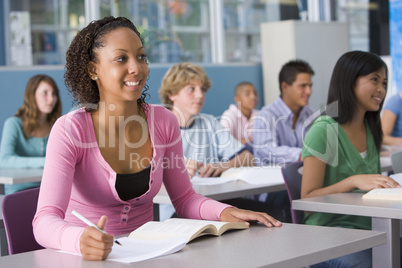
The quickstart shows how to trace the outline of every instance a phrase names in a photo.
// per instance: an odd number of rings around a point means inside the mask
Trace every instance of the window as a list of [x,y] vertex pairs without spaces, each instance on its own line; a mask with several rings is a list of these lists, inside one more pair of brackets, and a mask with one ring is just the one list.
[[[31,46],[19,47],[21,48],[13,51],[13,43],[9,46],[11,51],[9,61],[13,58],[18,58],[18,53],[31,49],[31,61],[33,65],[54,64],[64,64],[65,53],[71,41],[79,29],[85,26],[84,0],[55,0],[51,1],[45,0],[26,1],[18,0],[9,1],[10,10],[10,14],[29,14],[29,20],[28,27],[31,33]],[[24,59],[21,59],[16,62],[14,60],[13,65],[24,65]],[[14,34],[10,29],[10,35]]]
[[[23,0],[5,0],[4,15],[11,20],[5,26],[5,38],[6,48],[0,54],[5,56],[5,65],[30,65],[65,64],[65,54],[71,41],[79,30],[83,28],[90,21],[107,15],[129,17],[138,28],[143,37],[150,63],[167,63],[183,61],[202,62],[217,61],[212,55],[216,48],[216,38],[212,38],[212,32],[220,25],[215,25],[217,21],[223,23],[218,36],[223,36],[223,45],[220,49],[224,62],[261,62],[260,24],[264,22],[293,19],[299,19],[299,7],[303,6],[303,16],[307,15],[305,8],[307,1],[299,0],[181,0],[37,0],[33,1]],[[387,3],[379,0],[331,0],[334,8],[334,19],[348,23],[350,31],[350,49],[373,50],[377,47],[390,47],[382,37],[388,25],[372,25],[373,18],[380,22],[389,20],[384,14],[388,15]],[[215,13],[214,6],[217,2],[222,4],[223,10]],[[379,27],[383,30],[377,32],[371,30]],[[373,46],[374,42],[384,43]],[[383,14],[379,18],[376,14]],[[91,7],[85,10],[87,5]]]

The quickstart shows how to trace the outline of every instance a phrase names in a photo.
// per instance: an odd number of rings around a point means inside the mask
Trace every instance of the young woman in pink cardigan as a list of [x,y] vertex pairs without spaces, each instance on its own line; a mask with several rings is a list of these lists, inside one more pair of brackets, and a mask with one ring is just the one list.
[[[37,210],[33,223],[35,238],[44,247],[79,253],[87,260],[101,260],[107,258],[113,244],[113,235],[127,234],[153,218],[153,197],[158,193],[163,181],[178,215],[188,218],[229,221],[242,221],[257,220],[269,227],[282,225],[281,223],[267,214],[238,209],[212,200],[195,193],[189,180],[183,160],[180,130],[175,116],[163,107],[146,104],[144,100],[146,96],[147,86],[145,85],[149,71],[145,51],[138,31],[130,20],[123,18],[107,17],[101,20],[94,21],[76,35],[67,53],[65,81],[76,102],[83,107],[60,118],[54,125],[49,138],[46,159]],[[109,234],[106,234],[87,226],[71,214],[72,210],[76,210]]]

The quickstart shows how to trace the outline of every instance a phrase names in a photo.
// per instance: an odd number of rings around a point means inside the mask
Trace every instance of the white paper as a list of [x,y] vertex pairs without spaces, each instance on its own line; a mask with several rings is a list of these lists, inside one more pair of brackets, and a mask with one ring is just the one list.
[[[109,255],[106,260],[111,261],[126,263],[130,263],[142,261],[174,253],[181,250],[188,242],[187,238],[181,237],[173,237],[166,239],[157,239],[153,240],[132,238],[122,237],[117,239],[122,245],[113,244],[112,251]],[[58,252],[75,255],[81,256],[81,254],[65,251],[58,251]]]
[[396,173],[398,174],[393,174],[389,176],[401,185],[402,185],[402,173]]
[[192,184],[197,185],[212,185],[223,184],[228,182],[237,180],[237,178],[233,177],[232,178],[228,177],[204,177],[194,176],[191,180]]
[[191,179],[191,182],[195,185],[213,185],[226,183],[232,181],[241,180],[249,184],[258,185],[276,184],[280,184],[284,183],[283,175],[280,168],[266,167],[245,167],[243,168],[232,168],[222,173],[221,177],[202,177],[196,176]]
[[106,260],[109,261],[113,261],[127,263],[137,262],[157,257],[174,253],[182,249],[187,243],[187,239],[182,237],[156,240],[148,240],[124,237],[117,240],[124,246],[113,245],[112,251]]
[[363,195],[363,199],[374,199],[389,200],[393,200],[402,201],[402,188],[376,188]]

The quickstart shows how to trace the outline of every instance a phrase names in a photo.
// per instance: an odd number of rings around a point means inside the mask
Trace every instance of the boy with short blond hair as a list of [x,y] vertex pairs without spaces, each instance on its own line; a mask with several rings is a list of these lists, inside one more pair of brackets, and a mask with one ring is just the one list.
[[205,101],[205,93],[209,90],[211,83],[204,69],[191,63],[186,62],[173,65],[167,72],[163,78],[159,92],[162,103],[175,114],[178,120],[181,130],[183,146],[183,151],[190,177],[194,176],[198,172],[200,176],[213,177],[219,176],[223,171],[231,167],[246,166],[254,165],[254,159],[251,153],[246,150],[244,146],[222,127],[218,121],[211,115],[200,113]]

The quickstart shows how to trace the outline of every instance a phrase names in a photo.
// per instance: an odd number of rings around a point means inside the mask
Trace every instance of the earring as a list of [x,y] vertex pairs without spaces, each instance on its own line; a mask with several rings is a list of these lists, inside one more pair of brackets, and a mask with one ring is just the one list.
[[95,75],[94,80],[97,80],[99,78],[96,76]]

